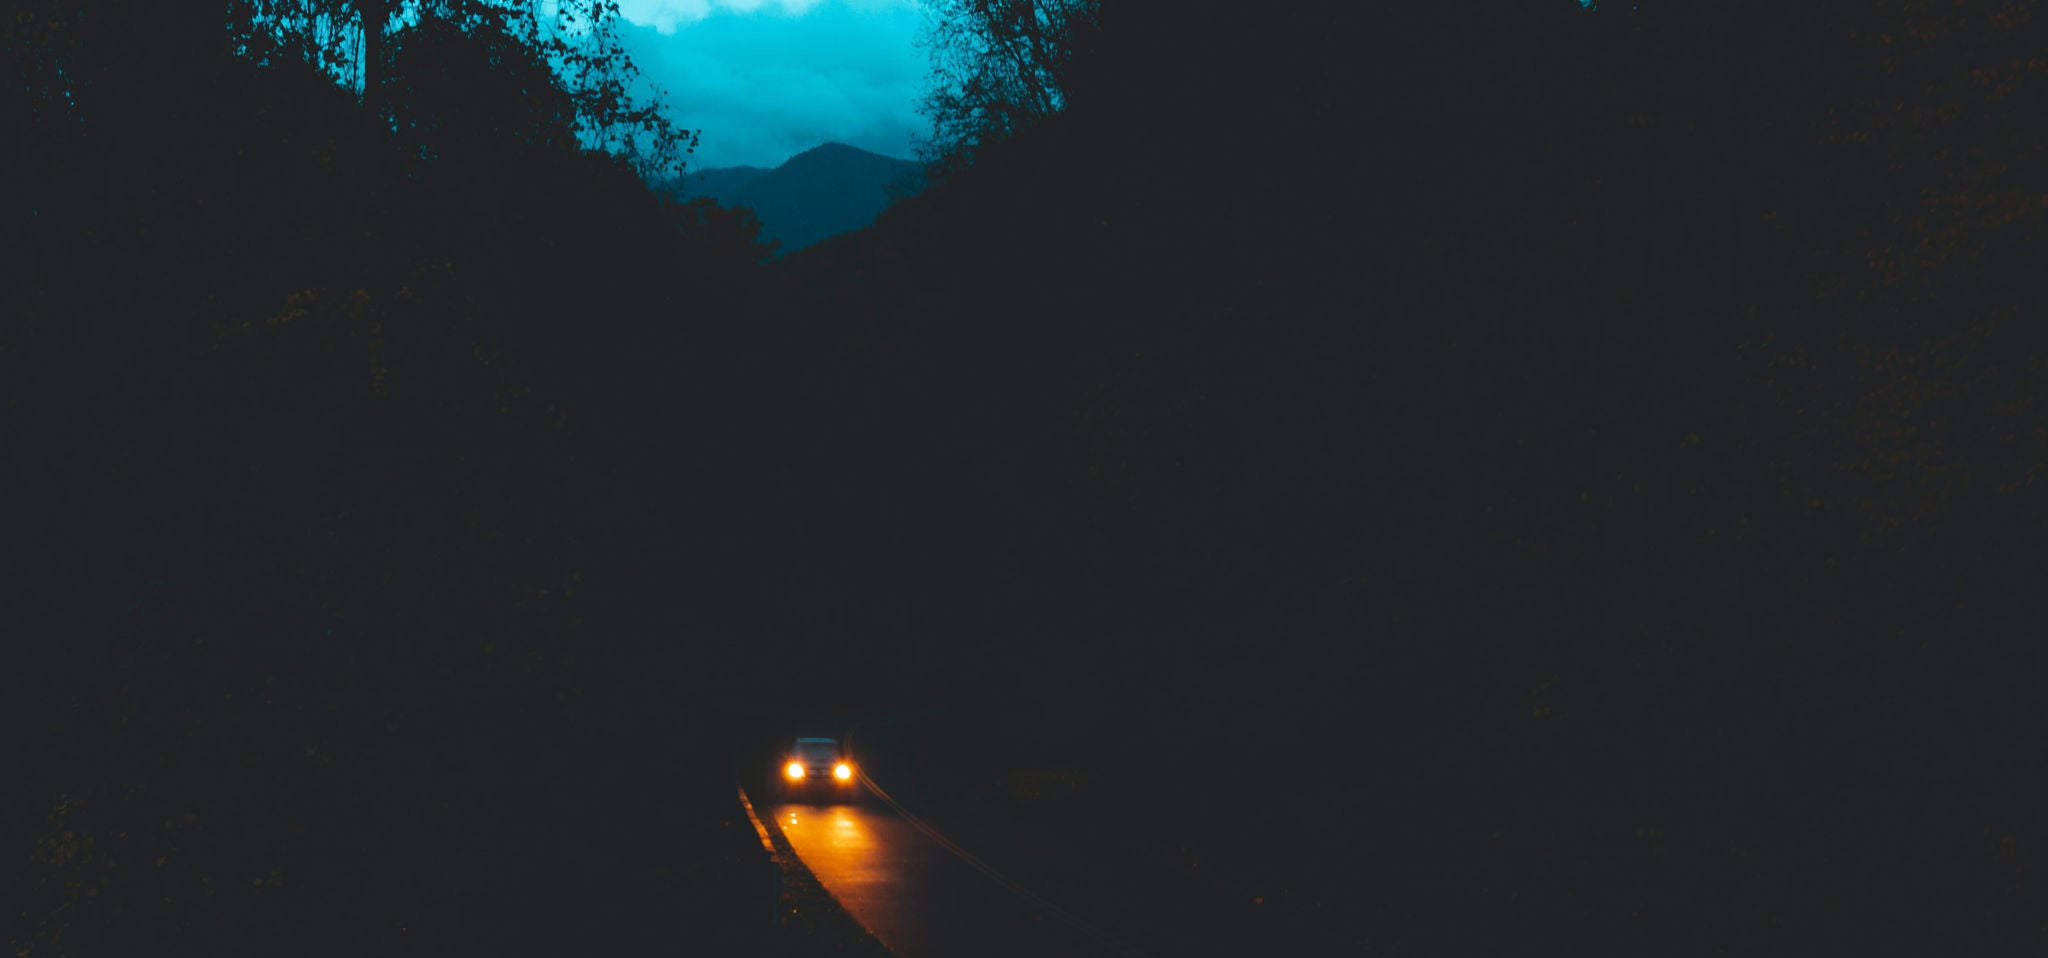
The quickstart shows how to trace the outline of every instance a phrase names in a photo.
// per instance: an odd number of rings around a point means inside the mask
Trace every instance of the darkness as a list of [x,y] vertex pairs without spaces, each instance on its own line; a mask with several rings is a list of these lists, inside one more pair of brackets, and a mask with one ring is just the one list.
[[[2042,953],[2048,944],[2040,765],[2048,418],[2039,278],[2048,216],[2048,45],[2037,0],[1645,2],[1583,11],[1576,0],[1302,4],[1230,12],[1159,0],[1101,0],[1101,29],[1075,48],[1065,109],[954,164],[870,227],[773,260],[745,216],[655,195],[628,161],[577,147],[573,124],[590,110],[513,31],[456,19],[390,36],[381,115],[288,48],[237,43],[212,6],[112,0],[1,0],[0,423],[7,453],[4,892],[15,954],[685,950],[767,954],[749,869],[759,845],[731,800],[737,747],[815,714],[943,701],[1020,763],[1057,764],[1088,785],[1042,815],[1145,852],[1114,820],[1123,808],[1205,824],[1199,857],[1263,895],[1276,953],[1516,953],[1559,942],[1589,954]],[[1206,787],[1157,805],[1158,782],[1192,766],[1220,770]]]

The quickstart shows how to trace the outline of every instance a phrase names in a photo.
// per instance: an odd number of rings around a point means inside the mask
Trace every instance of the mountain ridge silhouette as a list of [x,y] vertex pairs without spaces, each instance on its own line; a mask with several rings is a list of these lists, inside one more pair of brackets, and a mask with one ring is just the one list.
[[666,190],[684,200],[707,197],[726,207],[744,207],[753,211],[762,224],[761,239],[777,241],[779,254],[787,254],[829,237],[868,227],[896,195],[911,195],[923,187],[922,167],[916,162],[884,156],[841,143],[828,142],[799,153],[773,169],[749,166],[719,167],[693,171],[669,183]]

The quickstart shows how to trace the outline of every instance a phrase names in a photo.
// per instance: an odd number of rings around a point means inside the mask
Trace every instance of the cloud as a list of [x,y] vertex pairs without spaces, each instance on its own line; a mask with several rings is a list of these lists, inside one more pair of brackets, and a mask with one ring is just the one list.
[[[703,132],[691,168],[740,165],[773,166],[810,147],[834,140],[890,156],[910,156],[913,136],[928,132],[928,124],[914,111],[927,74],[927,60],[915,44],[924,16],[912,0],[626,0],[621,6],[630,21],[623,38],[646,79],[666,90],[669,112],[681,126]],[[673,15],[671,30],[662,30],[663,15]]]
[[[706,19],[718,13],[755,14],[764,13],[788,17],[804,15],[828,0],[619,0],[621,14],[628,20],[638,24],[654,26],[663,34],[673,33],[681,25]],[[840,0],[839,4],[861,8],[915,7],[915,0]]]

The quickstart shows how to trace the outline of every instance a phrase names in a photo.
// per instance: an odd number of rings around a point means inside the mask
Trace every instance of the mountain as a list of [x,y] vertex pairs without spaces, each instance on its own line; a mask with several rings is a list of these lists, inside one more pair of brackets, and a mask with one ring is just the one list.
[[843,144],[829,143],[804,151],[772,170],[744,166],[706,169],[687,174],[680,183],[670,182],[672,192],[679,186],[682,198],[709,197],[726,206],[751,208],[762,224],[762,239],[779,241],[781,254],[803,248],[825,238],[869,226],[897,193],[908,195],[923,187],[920,165],[911,161],[891,158]]
[[689,173],[682,178],[682,198],[709,197],[725,205],[731,205],[741,189],[768,172],[769,168],[750,166],[737,166],[701,170]]

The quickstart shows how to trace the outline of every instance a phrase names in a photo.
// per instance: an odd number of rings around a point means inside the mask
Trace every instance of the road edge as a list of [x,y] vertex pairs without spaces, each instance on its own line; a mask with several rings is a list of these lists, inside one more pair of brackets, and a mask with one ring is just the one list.
[[769,925],[771,930],[779,927],[786,909],[785,878],[786,866],[782,856],[778,853],[769,833],[755,809],[743,785],[735,779],[736,796],[762,844],[766,857],[768,882],[765,889],[772,902],[769,907]]
[[858,958],[896,958],[895,954],[845,910],[802,861],[776,824],[758,814],[742,782],[735,780],[736,795],[769,856],[779,887],[772,922],[777,955],[825,955]]

